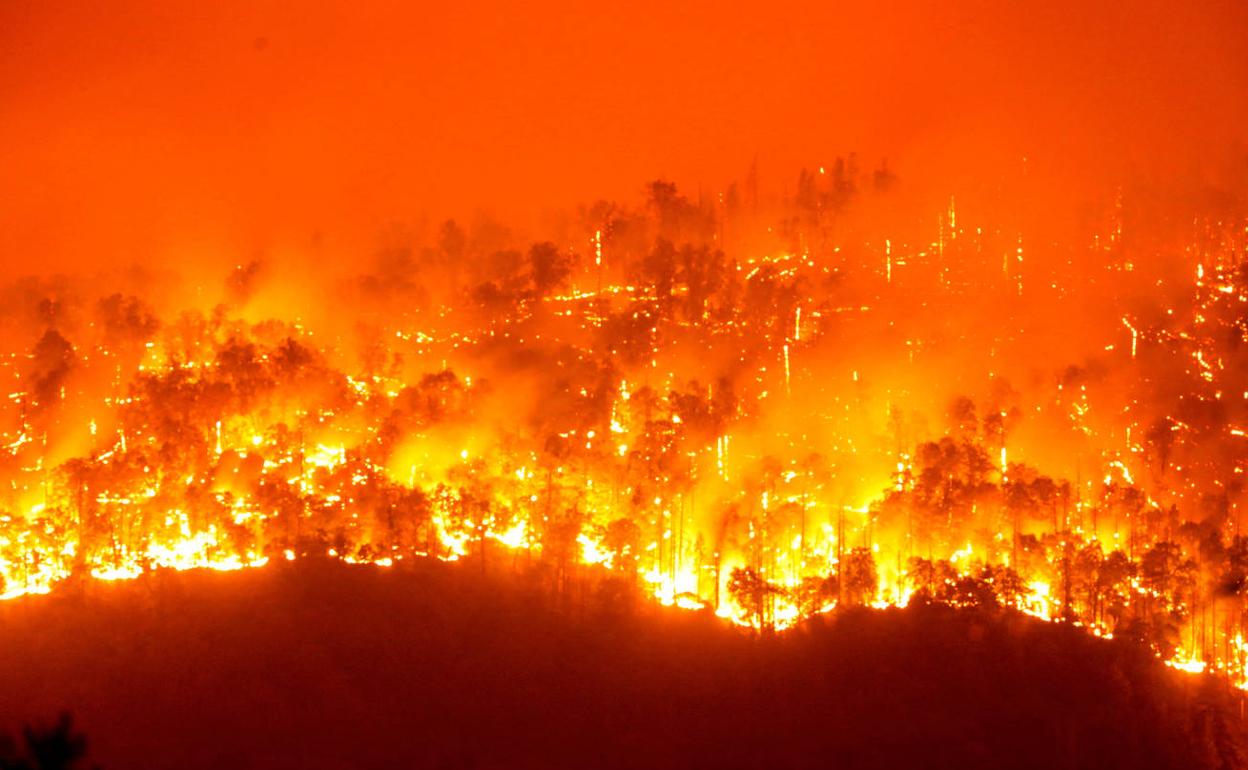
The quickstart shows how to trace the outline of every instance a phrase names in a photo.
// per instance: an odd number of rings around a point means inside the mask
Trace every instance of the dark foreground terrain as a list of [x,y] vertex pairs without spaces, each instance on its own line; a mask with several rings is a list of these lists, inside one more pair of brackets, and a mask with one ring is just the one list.
[[89,758],[107,770],[158,768],[536,768],[540,767],[735,768],[829,767],[1222,768],[1243,767],[1239,700],[1209,679],[1175,673],[1124,644],[1100,641],[1060,626],[932,608],[848,612],[778,636],[754,636],[693,613],[652,609],[614,591],[584,587],[557,597],[526,577],[482,578],[474,570],[431,564],[399,571],[304,562],[241,573],[169,573],[126,584],[97,584],[0,606],[0,730],[48,720],[67,708],[89,740]]

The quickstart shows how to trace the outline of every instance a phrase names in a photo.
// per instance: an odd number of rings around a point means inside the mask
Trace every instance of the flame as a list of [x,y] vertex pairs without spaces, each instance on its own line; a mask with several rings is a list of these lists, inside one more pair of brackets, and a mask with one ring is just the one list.
[[[9,394],[14,419],[0,438],[8,495],[0,519],[0,599],[47,593],[69,579],[128,580],[156,570],[238,570],[312,557],[387,568],[420,558],[501,564],[548,560],[560,575],[620,576],[662,605],[716,615],[739,626],[782,630],[843,606],[904,607],[920,600],[1015,611],[1112,639],[1121,619],[1161,612],[1184,618],[1184,638],[1210,640],[1165,659],[1172,668],[1248,682],[1248,649],[1228,622],[1202,626],[1195,544],[1171,542],[1172,512],[1215,497],[1228,507],[1218,537],[1233,538],[1237,499],[1226,480],[1242,473],[1243,404],[1248,394],[1234,359],[1241,279],[1231,257],[1201,264],[1191,306],[1154,321],[1114,311],[1110,328],[1092,348],[1141,383],[1150,356],[1182,363],[1182,407],[1145,422],[1146,404],[1070,371],[1027,404],[974,404],[960,409],[942,433],[904,415],[922,387],[889,369],[909,370],[933,343],[913,332],[897,362],[876,351],[820,364],[832,315],[860,319],[873,305],[810,287],[833,269],[803,250],[748,257],[719,277],[741,292],[767,284],[782,298],[771,319],[716,295],[673,311],[697,287],[626,283],[611,271],[610,229],[594,228],[593,292],[571,285],[541,296],[526,288],[507,315],[476,326],[462,307],[397,320],[386,340],[416,363],[359,364],[294,323],[270,340],[265,326],[174,333],[143,342],[133,382],[114,382],[80,414],[80,448],[49,448],[59,424],[35,419],[26,383]],[[890,237],[865,261],[890,272],[871,292],[900,319],[906,281],[934,254],[972,247],[966,206],[955,216],[951,202],[936,240],[917,251]],[[550,354],[545,390],[475,373],[458,377],[446,361],[471,369],[477,353],[501,340]],[[591,350],[607,319],[637,327],[630,355]],[[694,333],[725,345],[733,378],[699,379],[714,354]],[[1021,292],[1021,236],[1004,244],[1010,302]],[[1209,462],[1191,448],[1224,438],[1235,446]],[[1131,335],[1130,355],[1113,347],[1126,327]],[[117,359],[102,343],[91,360]],[[944,263],[934,280],[952,282]],[[1242,250],[1247,234],[1225,242]],[[500,550],[526,559],[493,559]]]

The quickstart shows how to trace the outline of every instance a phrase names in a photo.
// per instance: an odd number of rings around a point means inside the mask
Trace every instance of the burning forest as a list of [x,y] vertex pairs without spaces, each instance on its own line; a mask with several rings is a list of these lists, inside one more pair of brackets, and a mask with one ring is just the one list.
[[12,286],[6,306],[5,509],[0,561],[5,599],[52,591],[73,580],[125,580],[158,569],[243,569],[281,560],[328,558],[389,568],[414,559],[465,560],[484,570],[543,569],[554,591],[589,575],[668,604],[761,629],[779,629],[845,606],[903,606],[916,601],[1013,609],[1102,636],[1134,637],[1173,666],[1245,682],[1244,598],[1248,537],[1240,531],[1248,404],[1243,355],[1247,218],[1192,219],[1166,273],[1137,266],[1120,201],[1063,263],[1031,266],[1028,233],[981,222],[951,199],[919,241],[835,225],[852,206],[886,206],[893,175],[885,166],[864,175],[852,157],[799,175],[796,195],[763,214],[735,188],[692,202],[670,182],[651,182],[639,208],[603,203],[583,209],[562,240],[515,245],[499,227],[442,224],[431,243],[387,246],[372,268],[322,291],[307,312],[278,313],[283,283],[264,261],[240,265],[221,279],[219,303],[165,311],[137,294],[70,279],[32,279]]
[[[409,607],[383,575],[410,578],[417,594],[453,575],[511,598],[590,617],[580,631],[555,611],[559,639],[611,629],[625,610],[679,625],[724,655],[782,669],[818,659],[812,637],[864,657],[853,628],[890,650],[928,625],[951,662],[984,644],[1028,677],[1075,681],[1053,648],[1103,660],[1086,678],[1144,725],[1166,710],[1122,694],[1110,650],[1146,692],[1205,692],[1218,706],[1175,706],[1153,731],[1190,730],[1156,751],[1131,743],[1145,764],[1192,738],[1226,766],[1242,766],[1241,724],[1212,720],[1248,688],[1248,195],[1243,113],[1242,8],[1057,8],[1034,15],[927,8],[777,10],[754,19],[655,7],[636,17],[546,7],[462,17],[460,10],[317,12],[298,22],[278,5],[263,9],[220,8],[203,27],[178,14],[65,17],[60,27],[33,10],[12,11],[0,67],[2,161],[24,182],[0,199],[0,616],[16,628],[61,601],[110,606],[111,597],[223,572],[262,593],[301,569],[323,589],[337,578]],[[1047,764],[1083,765],[1121,725],[1054,728]],[[713,692],[689,645],[667,641],[691,692]],[[583,660],[582,697],[626,687]],[[49,739],[74,740],[70,721],[26,734],[32,758]],[[998,749],[1007,732],[980,738],[956,766]],[[521,610],[473,593],[469,600],[509,619]],[[0,741],[0,767],[23,766],[13,747]],[[859,766],[889,765],[864,742]],[[805,767],[794,740],[780,765]],[[628,766],[613,752],[592,764]]]

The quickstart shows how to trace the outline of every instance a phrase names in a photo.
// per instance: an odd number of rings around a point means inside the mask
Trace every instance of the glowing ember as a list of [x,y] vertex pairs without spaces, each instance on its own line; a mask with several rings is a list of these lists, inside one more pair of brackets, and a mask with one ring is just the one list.
[[[1105,637],[1136,637],[1177,670],[1246,679],[1240,588],[1248,582],[1248,541],[1239,530],[1248,404],[1241,260],[1248,238],[1244,225],[1198,220],[1188,251],[1202,254],[1192,284],[1129,286],[1121,255],[1100,266],[1097,281],[1116,286],[1133,309],[1108,308],[1086,333],[1044,353],[1041,319],[1087,315],[1083,273],[1021,257],[1022,234],[974,220],[970,205],[944,211],[937,230],[916,237],[858,235],[855,262],[837,246],[811,248],[767,234],[739,234],[721,253],[710,224],[734,215],[700,209],[665,183],[653,184],[647,212],[603,211],[578,247],[539,242],[524,253],[473,253],[459,276],[409,310],[364,278],[353,290],[350,332],[335,317],[316,328],[280,317],[251,322],[247,304],[160,318],[138,298],[115,293],[83,304],[33,332],[14,316],[7,339],[32,341],[7,359],[4,511],[0,519],[0,596],[9,600],[83,577],[122,581],[159,569],[233,570],[313,557],[390,567],[416,557],[469,562],[494,571],[546,564],[555,591],[573,579],[617,580],[665,605],[717,615],[742,626],[779,630],[841,607],[891,607],[923,602],[1020,612]],[[616,235],[629,216],[662,232],[681,216],[690,221],[679,249],[664,237],[635,243]],[[794,200],[772,213],[822,220],[824,205]],[[1009,281],[984,289],[1003,248]],[[805,180],[816,202],[835,192],[835,181]],[[450,260],[442,243],[426,259]],[[1143,312],[1145,298],[1166,312]]]

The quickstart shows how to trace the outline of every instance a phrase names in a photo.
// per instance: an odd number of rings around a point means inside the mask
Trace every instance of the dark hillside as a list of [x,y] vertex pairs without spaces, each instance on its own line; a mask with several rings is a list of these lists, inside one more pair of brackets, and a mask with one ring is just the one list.
[[1239,703],[1214,682],[1170,671],[1132,647],[1024,618],[983,616],[937,608],[847,612],[774,637],[755,637],[708,617],[639,605],[602,590],[559,603],[522,578],[496,579],[435,564],[402,571],[302,563],[243,573],[170,573],[127,584],[92,584],[75,593],[17,601],[0,608],[0,719],[8,730],[68,708],[90,740],[90,756],[107,770],[159,768],[869,767],[1206,768],[1241,766]]

